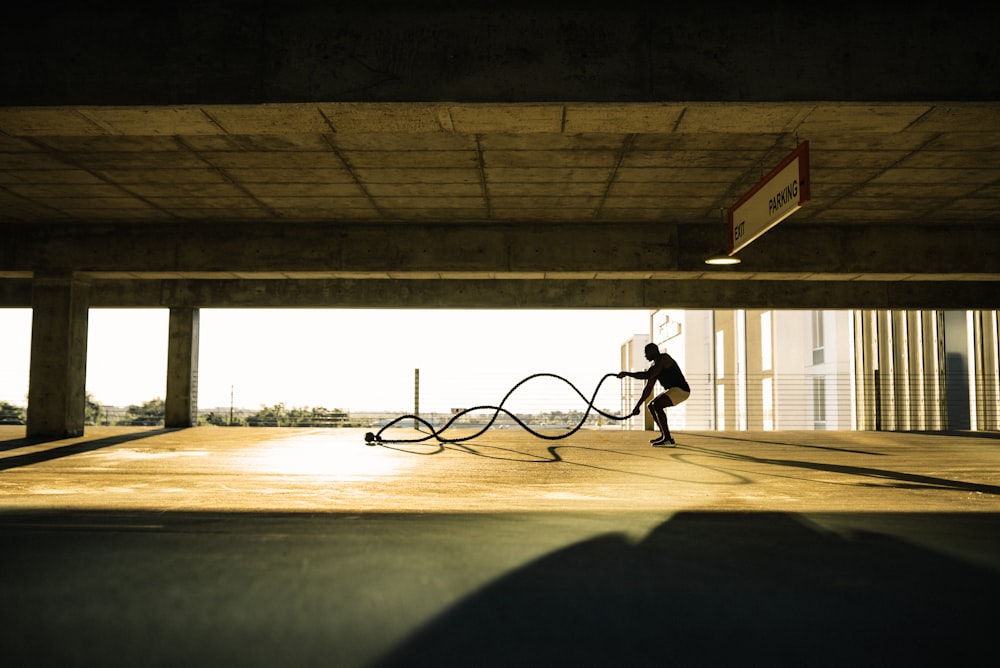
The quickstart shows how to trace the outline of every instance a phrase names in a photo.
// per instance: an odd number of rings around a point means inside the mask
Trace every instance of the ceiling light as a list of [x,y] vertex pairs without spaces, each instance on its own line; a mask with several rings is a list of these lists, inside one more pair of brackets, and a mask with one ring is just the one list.
[[704,260],[705,263],[711,265],[733,265],[738,264],[742,261],[737,257],[721,254],[714,255]]

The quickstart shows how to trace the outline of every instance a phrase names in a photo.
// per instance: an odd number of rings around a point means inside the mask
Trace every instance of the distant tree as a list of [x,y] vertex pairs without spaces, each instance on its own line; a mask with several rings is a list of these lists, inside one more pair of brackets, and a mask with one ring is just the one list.
[[283,403],[268,407],[262,405],[260,410],[246,418],[247,426],[308,427],[312,426],[333,427],[345,426],[349,417],[347,412],[339,409],[330,410],[323,407],[299,407],[287,408]]
[[228,426],[228,417],[218,414],[213,411],[208,413],[205,417],[200,417],[199,421],[201,424],[205,424],[219,426]]
[[288,426],[288,417],[284,403],[280,403],[270,407],[262,405],[259,411],[247,417],[247,425],[256,427],[263,426],[268,426],[277,427]]
[[26,423],[26,412],[24,408],[12,405],[6,402],[0,402],[0,424],[15,425],[22,425]]
[[95,425],[100,424],[103,411],[103,406],[94,398],[92,394],[88,392],[85,396],[85,424],[90,425]]
[[160,398],[156,398],[139,405],[131,405],[127,407],[125,414],[116,424],[127,426],[155,426],[163,423],[165,412],[164,400]]
[[300,408],[296,407],[288,410],[286,414],[286,422],[287,426],[309,426],[311,423],[311,414],[308,408]]
[[292,425],[299,426],[334,427],[344,426],[348,419],[348,414],[344,411],[340,409],[329,410],[324,407],[307,408],[295,409],[289,412],[289,417],[295,416],[290,421]]
[[345,427],[349,419],[349,414],[345,411],[337,408],[329,410],[323,407],[312,408],[312,426],[335,427]]

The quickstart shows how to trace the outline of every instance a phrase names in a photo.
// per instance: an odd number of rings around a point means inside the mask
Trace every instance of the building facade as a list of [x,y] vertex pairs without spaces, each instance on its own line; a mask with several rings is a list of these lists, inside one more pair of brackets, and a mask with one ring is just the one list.
[[997,311],[950,311],[855,311],[853,321],[855,349],[854,359],[856,384],[857,429],[894,430],[999,430],[1000,426],[1000,343]]
[[[773,430],[1000,430],[1000,322],[996,311],[742,310],[661,310],[651,311],[649,340],[678,360],[693,390],[689,400],[668,412],[672,428],[694,430],[766,431]],[[623,368],[635,370],[647,367],[637,338],[630,342],[631,365],[627,365],[623,346]],[[634,405],[643,387],[640,380],[623,389],[623,407]],[[652,429],[651,417],[645,414],[643,428]]]
[[[633,372],[643,370],[648,366],[644,356],[644,348],[650,342],[649,334],[635,334],[621,346],[621,370]],[[641,394],[644,381],[627,377],[621,380],[621,397],[619,415],[625,415],[630,412]],[[622,428],[628,430],[641,430],[646,428],[644,416],[640,415],[629,418],[620,422]]]

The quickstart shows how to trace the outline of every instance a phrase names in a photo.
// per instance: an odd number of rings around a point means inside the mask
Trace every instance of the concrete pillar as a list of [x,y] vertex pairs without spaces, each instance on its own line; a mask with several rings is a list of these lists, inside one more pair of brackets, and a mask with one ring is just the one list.
[[26,434],[30,436],[64,438],[81,436],[84,432],[87,340],[88,334],[89,281],[69,271],[35,275],[32,286],[32,326],[28,405]]
[[197,418],[197,390],[200,310],[196,308],[171,308],[169,320],[167,379],[165,406],[165,427],[178,428],[195,426]]

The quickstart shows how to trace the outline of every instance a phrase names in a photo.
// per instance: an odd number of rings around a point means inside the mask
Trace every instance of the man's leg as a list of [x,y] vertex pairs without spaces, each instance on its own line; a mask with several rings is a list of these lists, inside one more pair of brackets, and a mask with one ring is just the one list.
[[673,405],[669,396],[664,392],[650,402],[649,407],[651,413],[655,421],[661,432],[661,437],[654,442],[654,444],[672,443],[672,440],[665,411],[664,408]]
[[660,423],[659,418],[656,410],[654,410],[652,402],[650,402],[647,406],[650,412],[654,422],[661,433],[656,437],[650,440],[651,444],[657,442],[663,439],[663,428]]

